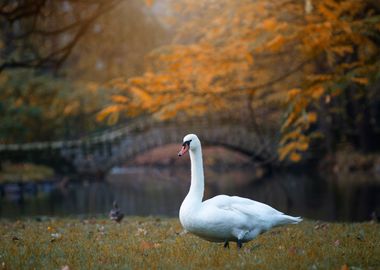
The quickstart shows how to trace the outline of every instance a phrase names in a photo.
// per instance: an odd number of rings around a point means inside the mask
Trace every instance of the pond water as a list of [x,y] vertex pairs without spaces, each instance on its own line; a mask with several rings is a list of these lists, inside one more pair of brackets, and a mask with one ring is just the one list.
[[[26,192],[21,196],[12,196],[3,192],[0,207],[0,218],[15,218],[29,216],[55,216],[80,215],[86,217],[102,215],[107,215],[112,206],[112,202],[116,199],[122,211],[127,215],[160,216],[176,217],[181,203],[187,193],[189,186],[190,172],[188,167],[183,166],[173,168],[135,167],[113,171],[104,181],[92,182],[76,182],[70,183],[64,187],[46,187],[33,192]],[[231,168],[219,169],[205,168],[206,176],[205,199],[218,194],[238,195],[263,202],[291,215],[326,221],[358,221],[369,220],[373,212],[380,213],[380,180],[374,180],[370,174],[356,174],[345,177],[319,176],[313,173],[293,174],[281,173],[255,181],[253,176],[258,172],[248,168],[235,167]]]

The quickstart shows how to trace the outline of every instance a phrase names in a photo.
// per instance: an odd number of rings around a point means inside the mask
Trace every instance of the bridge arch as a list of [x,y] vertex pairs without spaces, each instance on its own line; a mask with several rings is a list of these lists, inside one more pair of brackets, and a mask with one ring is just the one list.
[[81,140],[67,141],[61,141],[46,143],[37,143],[18,145],[0,145],[0,151],[31,151],[35,150],[44,151],[53,151],[60,156],[73,165],[77,172],[84,174],[88,174],[105,173],[115,166],[120,166],[136,156],[151,149],[169,144],[176,143],[181,144],[183,138],[186,134],[193,133],[197,134],[204,145],[213,145],[222,146],[232,150],[246,154],[257,160],[264,160],[268,159],[270,153],[274,153],[276,145],[271,138],[260,137],[254,130],[250,129],[239,123],[233,124],[214,121],[198,122],[158,122],[151,119],[147,121],[137,121],[133,124],[104,132]]

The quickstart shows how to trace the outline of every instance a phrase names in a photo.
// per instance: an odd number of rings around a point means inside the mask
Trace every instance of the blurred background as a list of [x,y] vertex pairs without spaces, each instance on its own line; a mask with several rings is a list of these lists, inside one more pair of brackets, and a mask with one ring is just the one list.
[[380,213],[380,3],[376,0],[243,0],[239,1],[217,0],[33,0],[0,0],[0,218],[58,216],[90,216],[107,215],[115,199],[126,215],[176,216],[190,184],[190,164],[188,156],[176,157],[186,133],[196,133],[202,140],[206,179],[205,199],[221,193],[243,196],[263,202],[289,214],[314,219],[333,221],[352,221],[377,220]]

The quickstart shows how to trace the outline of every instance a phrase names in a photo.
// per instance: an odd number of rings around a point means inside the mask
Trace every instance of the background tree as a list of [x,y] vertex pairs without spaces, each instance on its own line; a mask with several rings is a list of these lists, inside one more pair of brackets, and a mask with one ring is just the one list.
[[0,70],[24,67],[29,68],[51,69],[56,70],[60,67],[70,54],[77,43],[80,39],[100,16],[115,7],[121,1],[115,0],[106,1],[102,0],[89,1],[65,0],[52,1],[44,0],[31,1],[29,0],[19,0],[13,1],[3,0],[0,4],[0,14],[1,36],[2,46],[0,54],[1,55]]
[[140,75],[144,72],[144,56],[153,49],[168,42],[170,33],[164,29],[150,8],[145,3],[140,0],[130,0],[120,2],[116,8],[100,16],[77,44],[75,49],[67,60],[64,67],[64,71],[67,78],[75,80],[98,82],[104,82],[117,77],[130,77]]
[[379,30],[380,14],[379,5],[372,1],[339,1],[326,0],[322,1],[313,1],[314,10],[304,17],[304,23],[297,25],[292,36],[287,38],[297,41],[297,47],[303,58],[309,58],[313,60],[311,68],[303,77],[299,84],[300,88],[289,91],[289,110],[282,128],[284,134],[280,151],[281,159],[290,153],[297,161],[300,157],[295,146],[300,143],[309,144],[310,136],[306,136],[305,132],[317,119],[317,113],[320,117],[311,135],[323,135],[326,150],[331,152],[340,144],[345,142],[355,145],[359,149],[364,151],[378,147],[375,134],[379,135],[378,127],[379,115],[378,111],[379,97],[379,48],[380,34]]
[[[124,110],[131,116],[146,111],[161,119],[171,118],[183,112],[191,116],[217,110],[229,111],[234,115],[249,115],[252,126],[258,128],[273,123],[278,134],[281,129],[281,139],[279,143],[279,158],[283,160],[288,157],[294,161],[300,161],[302,152],[308,150],[313,138],[325,138],[326,145],[319,150],[330,150],[344,140],[350,143],[363,142],[357,146],[365,150],[364,142],[370,140],[376,132],[378,117],[377,106],[378,102],[379,50],[379,8],[375,1],[333,0],[305,1],[198,1],[184,1],[171,2],[173,10],[181,10],[181,16],[169,18],[180,26],[171,44],[153,51],[150,55],[151,63],[144,76],[123,80],[112,81],[108,86],[119,89],[123,95],[114,96],[114,103],[99,114],[99,120],[119,113]],[[347,127],[351,122],[355,123],[353,130]],[[335,125],[336,120],[346,126]],[[370,105],[364,100],[372,100]]]
[[139,0],[123,1],[65,1],[2,1],[0,7],[0,23],[4,26],[0,31],[0,78],[1,82],[0,119],[2,123],[0,130],[0,142],[4,143],[29,142],[34,141],[77,138],[90,132],[104,128],[103,124],[95,121],[94,115],[103,107],[112,90],[96,87],[96,83],[105,81],[115,77],[141,74],[143,67],[143,55],[166,38],[166,32],[156,20],[150,8],[147,7],[145,2]]

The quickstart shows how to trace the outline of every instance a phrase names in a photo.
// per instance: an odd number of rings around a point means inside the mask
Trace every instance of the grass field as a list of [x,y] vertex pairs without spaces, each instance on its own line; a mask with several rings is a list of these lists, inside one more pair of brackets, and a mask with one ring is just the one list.
[[239,251],[233,243],[230,249],[224,249],[222,244],[207,242],[183,231],[177,219],[156,218],[126,217],[120,225],[103,218],[84,220],[72,218],[38,220],[0,221],[0,269],[145,269],[308,269],[380,269],[380,223],[322,223],[311,221],[305,221],[297,225],[291,225],[274,229],[245,244]]

